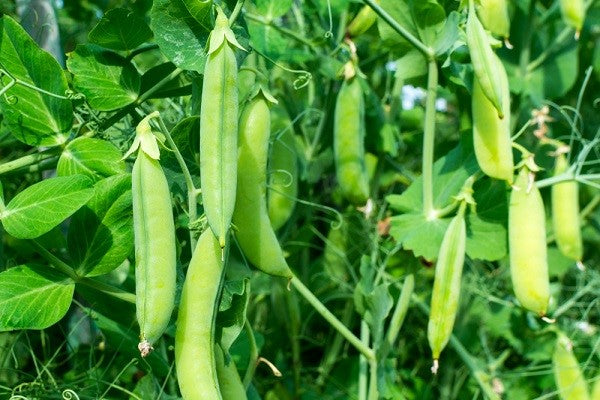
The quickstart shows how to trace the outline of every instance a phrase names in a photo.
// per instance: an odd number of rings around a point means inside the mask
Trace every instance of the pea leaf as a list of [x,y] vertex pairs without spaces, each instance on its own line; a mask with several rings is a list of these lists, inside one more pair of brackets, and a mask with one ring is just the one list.
[[50,178],[37,183],[27,188],[15,196],[8,204],[4,212],[0,215],[4,228],[11,236],[22,239],[30,239],[38,237],[52,229],[85,204],[93,195],[92,181],[84,175],[70,175],[72,176]]
[[286,14],[290,9],[292,5],[292,0],[256,0],[256,6],[258,11],[264,16],[269,19],[277,18],[282,16]]
[[126,172],[125,164],[122,158],[121,152],[111,143],[104,140],[84,137],[80,137],[70,142],[64,150],[59,159],[57,167],[57,176],[64,176],[78,174],[83,174],[96,181],[109,176]]
[[130,50],[149,40],[152,36],[152,32],[143,18],[133,11],[122,8],[116,8],[107,11],[95,27],[89,32],[88,37],[89,41],[100,46],[115,50]]
[[189,12],[193,17],[204,29],[208,30],[212,30],[212,25],[211,14],[213,2],[212,0],[182,0],[185,6]]
[[70,223],[67,242],[69,251],[78,271],[81,275],[94,276],[108,273],[116,268],[131,254],[133,247],[133,235],[131,187],[131,174],[122,174],[103,179],[95,185],[95,197],[74,215]]
[[85,95],[90,106],[100,111],[111,111],[129,105],[137,99],[140,89],[140,76],[133,64],[118,54],[95,45],[87,44],[78,46],[75,51],[69,54],[67,65],[70,72],[74,75],[73,82],[74,87]]
[[32,264],[14,267],[0,273],[0,331],[7,331],[19,329],[44,329],[58,322],[67,312],[71,303],[75,286],[72,280],[57,272],[51,268]]
[[[72,126],[73,113],[71,101],[43,93],[17,83],[9,89],[5,96],[0,96],[0,110],[3,115],[5,124],[15,138],[29,145],[51,146],[64,143]],[[14,77],[30,85],[59,96],[65,96],[68,89],[67,81],[62,69],[55,59],[48,53],[40,49],[26,32],[9,16],[5,15],[0,20],[0,68],[4,69]],[[11,79],[3,73],[0,79],[0,86],[4,87],[10,83]]]
[[165,56],[179,68],[203,73],[205,63],[207,55],[205,47],[210,29],[202,25],[192,16],[182,0],[154,0],[151,12],[151,28],[155,35],[155,39]]

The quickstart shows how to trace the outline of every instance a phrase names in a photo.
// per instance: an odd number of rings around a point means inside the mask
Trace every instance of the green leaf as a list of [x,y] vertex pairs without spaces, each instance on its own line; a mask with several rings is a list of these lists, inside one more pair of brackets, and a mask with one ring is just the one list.
[[[229,281],[224,285],[221,304],[218,316],[218,326],[222,328],[220,342],[226,354],[235,340],[236,340],[243,328],[246,320],[246,311],[248,304],[250,294],[249,287],[250,280],[246,278],[243,280]],[[227,302],[226,309],[221,306]]]
[[57,177],[44,180],[27,188],[15,196],[8,204],[5,211],[1,215],[2,222],[5,230],[14,237],[22,239],[30,239],[35,238],[49,231],[88,202],[94,193],[91,180],[83,175],[72,175],[65,177]]
[[292,0],[256,0],[256,5],[257,9],[261,15],[270,20],[274,18],[278,18],[286,14],[291,8],[292,4]]
[[425,57],[418,50],[414,49],[406,53],[396,61],[396,70],[395,75],[397,79],[406,80],[423,76],[427,73],[427,65]]
[[98,23],[89,33],[88,38],[90,42],[100,46],[115,50],[131,50],[152,38],[152,32],[146,23],[144,19],[134,12],[123,8],[116,8],[108,11],[106,13]]
[[[531,96],[540,101],[547,99],[553,99],[565,95],[573,86],[577,80],[579,68],[578,46],[576,42],[564,48],[549,58],[538,68],[527,75],[526,81],[527,89]],[[515,79],[520,79],[516,76]]]
[[[381,0],[380,6],[394,19],[404,28],[409,32],[416,37],[418,37],[418,31],[413,21],[411,8],[407,0]],[[378,18],[378,28],[381,37],[386,44],[391,45],[399,45],[403,48],[411,48],[407,41],[384,21],[380,18]]]
[[[0,108],[4,118],[4,122],[15,138],[29,145],[50,146],[65,143],[72,125],[73,115],[71,101],[48,95],[16,83],[4,96],[0,96]],[[51,93],[64,97],[68,89],[67,81],[62,69],[55,59],[48,53],[40,49],[26,32],[13,19],[5,15],[0,20],[0,53],[1,67],[17,79]],[[3,73],[0,78],[0,86],[5,87],[11,80]]]
[[48,267],[30,264],[14,267],[0,273],[0,331],[6,331],[20,329],[44,329],[58,322],[67,312],[71,303],[75,286],[72,280]]
[[271,26],[251,20],[247,20],[248,30],[250,37],[251,46],[267,56],[276,60],[285,55],[289,56],[290,44],[287,39],[281,33]]
[[140,88],[140,76],[136,69],[131,62],[116,53],[91,44],[78,45],[75,51],[69,54],[67,65],[70,72],[74,75],[73,84],[76,89],[85,95],[90,106],[100,111],[111,111],[129,105],[137,99]]
[[391,222],[390,234],[400,243],[401,243],[405,249],[412,250],[415,256],[421,256],[428,260],[432,260],[436,259],[441,245],[444,234],[450,221],[450,218],[427,220],[422,213],[409,213],[392,217]]
[[434,40],[434,44],[433,46],[436,55],[440,55],[445,53],[453,47],[459,38],[459,25],[461,16],[458,12],[452,11],[448,16],[442,29]]
[[[162,80],[168,77],[171,73],[175,71],[177,67],[172,62],[164,62],[166,63],[159,64],[149,69],[142,75],[140,93],[145,93],[151,89]],[[163,84],[161,88],[153,93],[148,99],[175,97],[185,96],[191,94],[191,84],[186,85],[184,86],[180,74],[169,81]]]
[[474,186],[474,198],[477,204],[476,209],[476,213],[468,213],[467,219],[468,232],[466,246],[466,252],[469,257],[473,259],[479,259],[491,261],[499,260],[506,256],[507,252],[507,225],[508,209],[507,188],[505,183],[501,181],[486,178]]
[[157,384],[153,375],[149,374],[150,375],[146,375],[139,380],[135,387],[135,389],[129,399],[131,400],[146,399],[155,399],[160,397],[159,392],[160,388]]
[[151,12],[151,27],[155,35],[155,40],[166,57],[181,69],[197,71],[202,74],[207,56],[205,47],[210,30],[197,22],[186,7],[182,0],[154,0]]
[[[438,32],[440,32],[444,26],[445,18],[445,12],[443,7],[435,0],[412,0],[413,18],[421,39],[426,45],[433,46],[438,39]],[[442,34],[446,34],[448,32],[442,32]],[[455,24],[459,23],[455,20]],[[457,26],[454,27],[457,31]]]
[[193,17],[202,27],[208,31],[212,30],[212,17],[211,19],[213,0],[182,0],[185,6],[189,12]]
[[126,169],[121,152],[111,143],[107,141],[99,139],[84,137],[80,137],[70,142],[64,150],[59,159],[57,167],[57,176],[63,176],[81,174],[85,175],[96,181],[108,176],[125,173]]
[[131,174],[121,174],[104,179],[96,184],[94,198],[74,215],[70,223],[67,241],[70,254],[76,265],[77,272],[82,275],[93,276],[107,273],[118,267],[131,253],[133,249],[133,234],[131,184]]

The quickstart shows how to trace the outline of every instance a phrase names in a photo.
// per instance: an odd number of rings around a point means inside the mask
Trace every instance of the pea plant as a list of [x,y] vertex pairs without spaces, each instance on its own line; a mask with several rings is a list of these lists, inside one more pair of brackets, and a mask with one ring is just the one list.
[[43,8],[0,0],[0,225],[0,394],[8,399],[359,399],[600,399],[600,304],[596,295],[600,289],[600,121],[595,94],[600,88],[600,4],[593,0],[148,0],[49,2]]

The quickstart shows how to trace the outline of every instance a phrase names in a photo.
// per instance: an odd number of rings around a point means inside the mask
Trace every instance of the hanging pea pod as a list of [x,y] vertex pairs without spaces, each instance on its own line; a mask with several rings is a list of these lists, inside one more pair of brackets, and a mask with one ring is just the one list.
[[204,72],[200,121],[200,159],[202,200],[205,214],[211,228],[219,240],[220,246],[224,248],[226,238],[231,222],[236,195],[237,165],[238,98],[237,79],[237,64],[234,52],[235,47],[243,49],[236,40],[227,18],[218,7],[218,13],[215,27],[209,36],[209,49]]
[[584,0],[560,0],[560,5],[563,18],[566,24],[572,27],[576,30],[576,36],[578,36],[583,26],[584,21],[585,17],[585,7]]
[[[576,261],[581,261],[583,254],[583,249],[579,213],[579,203],[578,182],[573,181],[561,182],[553,185],[551,193],[552,205],[552,217],[555,237],[559,250],[566,256]],[[569,166],[568,162],[564,154],[560,154],[556,157],[555,166],[555,175],[559,175],[568,170]]]
[[[371,7],[365,4],[360,10],[355,17],[348,26],[347,31],[351,37],[355,37],[360,35],[367,31],[377,20],[377,15]],[[374,0],[374,3],[379,4],[381,0]]]
[[571,341],[562,333],[558,333],[556,344],[552,359],[554,375],[560,398],[563,400],[590,400],[587,384],[579,364],[573,353]]
[[522,167],[510,193],[508,232],[509,240],[510,268],[513,287],[516,296],[523,307],[542,316],[546,315],[550,294],[547,255],[544,205],[539,191],[533,181],[533,176],[527,167]]
[[489,38],[477,16],[475,10],[473,3],[474,0],[470,0],[470,5],[466,28],[467,43],[475,75],[483,93],[490,101],[494,106],[497,111],[499,118],[503,119],[505,112],[502,99],[504,98],[503,88],[497,78],[499,73],[497,64],[495,61],[495,55],[490,45]]
[[357,77],[354,64],[350,61],[345,66],[345,79],[338,93],[334,114],[334,156],[336,168],[336,176],[343,196],[354,205],[361,206],[367,202],[369,195],[369,178],[365,160],[364,138],[365,140],[364,101],[363,92]]
[[135,141],[125,156],[126,157],[138,150],[137,157],[132,170],[132,196],[135,249],[136,313],[140,331],[140,342],[138,347],[143,358],[153,350],[152,346],[160,337],[167,327],[174,307],[176,287],[176,242],[170,190],[164,173],[158,161],[160,156],[157,140],[151,130],[149,119],[157,117],[158,111],[144,118],[137,126]]
[[258,269],[268,274],[292,278],[292,273],[286,261],[269,219],[266,200],[266,174],[268,150],[270,131],[270,115],[269,104],[277,101],[261,87],[256,90],[244,108],[240,118],[239,147],[237,193],[233,221],[236,227],[235,234],[241,249],[249,261]]
[[246,390],[241,380],[235,364],[231,359],[227,365],[225,362],[223,351],[219,345],[215,345],[215,354],[216,368],[220,390],[223,400],[243,400],[247,399]]
[[290,217],[294,209],[298,192],[298,157],[296,151],[296,144],[291,122],[284,109],[277,110],[279,111],[272,110],[272,132],[280,133],[278,137],[274,137],[271,147],[268,167],[270,174],[269,188],[267,197],[269,218],[271,222],[273,229],[277,230],[283,226]]
[[466,227],[464,213],[465,213],[466,203],[462,202],[458,214],[452,219],[444,235],[436,264],[434,284],[431,301],[430,314],[427,334],[430,347],[432,351],[433,363],[432,372],[437,374],[438,360],[442,351],[450,339],[458,309],[461,286],[461,279],[466,247]]
[[217,376],[217,370],[215,356],[215,324],[224,268],[223,255],[218,240],[209,228],[202,233],[198,240],[189,265],[182,291],[177,320],[175,338],[175,359],[178,383],[183,398],[187,400],[218,400],[222,399]]
[[510,33],[510,17],[509,17],[507,0],[479,0],[479,5],[477,8],[478,15],[483,26],[493,34],[504,38],[508,38]]
[[494,61],[497,65],[498,74],[496,78],[502,87],[503,96],[502,101],[503,107],[506,111],[505,117],[501,119],[493,105],[484,94],[478,79],[474,76],[472,103],[473,125],[473,141],[476,158],[481,169],[486,175],[512,183],[514,166],[510,128],[510,95],[507,74],[500,60],[496,55],[492,54]]

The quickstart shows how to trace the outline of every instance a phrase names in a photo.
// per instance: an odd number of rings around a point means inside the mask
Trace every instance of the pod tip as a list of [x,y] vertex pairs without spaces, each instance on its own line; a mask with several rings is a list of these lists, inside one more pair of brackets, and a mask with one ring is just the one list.
[[431,369],[432,374],[437,375],[437,374],[439,367],[439,362],[437,358],[435,359],[433,359],[433,363]]
[[138,350],[139,350],[142,357],[146,357],[148,355],[152,352],[153,348],[150,343],[146,340],[144,338],[138,345]]

